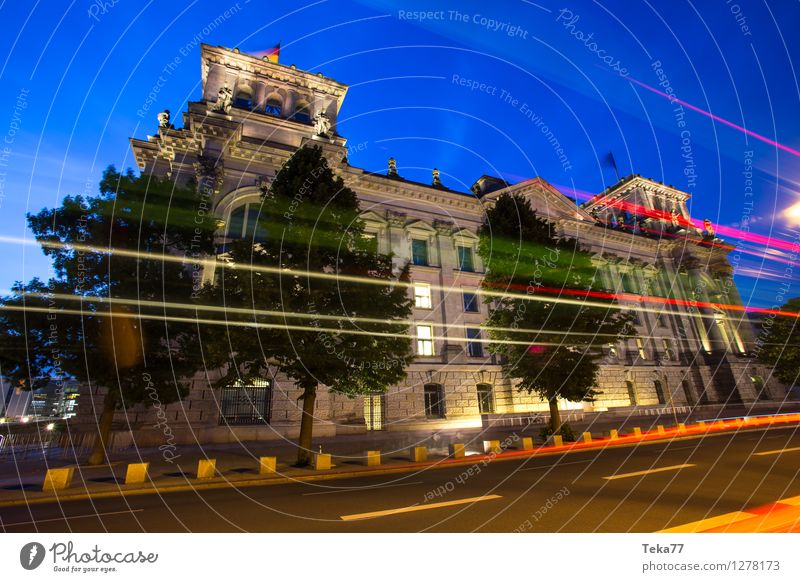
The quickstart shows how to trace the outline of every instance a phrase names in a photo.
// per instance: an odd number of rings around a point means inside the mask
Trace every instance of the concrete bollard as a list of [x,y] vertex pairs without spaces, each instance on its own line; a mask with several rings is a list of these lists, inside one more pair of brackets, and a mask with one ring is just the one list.
[[611,429],[609,432],[609,436],[610,440],[617,440],[619,437],[618,430],[616,429]]
[[417,447],[413,447],[410,451],[410,460],[413,462],[425,462],[427,459],[427,448],[424,446],[419,446]]
[[128,465],[126,473],[125,484],[138,484],[146,482],[147,478],[148,478],[149,462],[143,463],[132,463]]
[[315,458],[314,469],[318,471],[330,470],[332,466],[331,461],[331,454],[321,453],[316,453]]
[[533,437],[522,437],[522,449],[525,450],[532,450],[534,447],[534,441]]
[[642,432],[640,427],[635,427],[631,430],[633,430],[633,436],[637,437],[641,437],[642,436]]
[[43,491],[55,491],[69,488],[74,474],[74,467],[67,467],[69,468],[49,469],[47,471],[43,485]]
[[276,473],[277,468],[277,464],[276,457],[272,456],[259,457],[259,475],[272,475]]
[[452,457],[457,459],[465,457],[465,445],[461,443],[454,443],[449,446],[449,452]]
[[558,447],[563,446],[563,439],[562,435],[558,434],[553,434],[555,435],[551,435],[548,439],[550,445],[554,447]]
[[198,461],[197,475],[197,479],[210,479],[216,477],[216,459],[202,459]]
[[583,432],[582,435],[582,441],[585,443],[591,443],[592,441],[592,436],[591,432]]
[[485,454],[498,454],[502,452],[500,445],[500,440],[483,440],[484,450]]
[[664,425],[658,425],[656,429],[656,432],[661,435],[665,434],[665,429]]
[[381,454],[380,450],[367,450],[367,466],[380,466],[381,462]]

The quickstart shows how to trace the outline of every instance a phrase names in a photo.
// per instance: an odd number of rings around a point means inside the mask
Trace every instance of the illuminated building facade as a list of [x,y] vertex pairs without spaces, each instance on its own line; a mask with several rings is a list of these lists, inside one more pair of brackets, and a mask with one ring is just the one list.
[[[348,143],[337,131],[337,118],[348,87],[324,76],[219,47],[202,46],[202,98],[188,104],[180,130],[173,127],[168,116],[160,116],[157,135],[130,141],[139,167],[143,172],[180,179],[195,176],[209,189],[208,209],[225,223],[220,238],[249,235],[262,190],[296,149],[312,142],[322,147],[332,167],[359,196],[367,231],[376,238],[380,252],[394,252],[399,264],[411,261],[415,308],[413,314],[416,357],[405,382],[380,395],[354,399],[319,391],[315,435],[354,433],[370,430],[431,430],[444,427],[468,427],[548,410],[539,398],[518,392],[486,349],[481,325],[488,311],[478,294],[483,266],[477,252],[477,231],[492,200],[505,191],[526,196],[539,214],[557,223],[564,235],[576,237],[596,254],[609,288],[623,295],[623,303],[636,314],[638,337],[608,343],[598,387],[603,392],[595,403],[562,403],[572,416],[613,409],[625,414],[637,408],[663,408],[783,399],[785,391],[770,380],[770,373],[747,357],[754,338],[744,312],[714,308],[715,304],[741,305],[727,256],[731,249],[695,225],[685,205],[689,194],[638,176],[628,177],[580,207],[539,177],[512,185],[486,175],[476,181],[471,192],[458,192],[442,184],[437,170],[427,185],[405,179],[392,159],[385,173],[370,172],[348,164]],[[300,417],[299,392],[286,377],[265,378],[261,385],[212,390],[206,378],[198,376],[188,399],[168,407],[166,414],[177,436],[180,426],[192,426],[184,440],[262,439],[297,435]],[[126,415],[135,424],[153,424],[152,412],[142,409]],[[668,297],[668,302],[647,302],[648,297]]]

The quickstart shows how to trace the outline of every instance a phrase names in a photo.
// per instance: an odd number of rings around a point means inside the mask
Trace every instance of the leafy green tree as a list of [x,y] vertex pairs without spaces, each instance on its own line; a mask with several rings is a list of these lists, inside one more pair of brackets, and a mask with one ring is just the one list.
[[407,288],[408,264],[396,275],[390,255],[378,254],[375,241],[365,235],[356,194],[330,169],[319,146],[300,148],[283,166],[269,188],[263,192],[258,224],[245,239],[229,241],[214,286],[205,291],[205,300],[224,309],[227,327],[209,327],[204,330],[204,349],[208,363],[224,371],[217,385],[228,386],[271,377],[271,371],[284,372],[301,390],[302,412],[296,464],[300,466],[310,463],[315,400],[320,386],[326,386],[330,391],[352,397],[382,391],[405,377],[405,368],[412,359],[411,342],[406,332],[412,304]]
[[549,403],[551,432],[567,434],[567,429],[562,426],[558,403],[561,398],[571,401],[593,401],[598,393],[595,389],[602,345],[614,342],[614,337],[632,333],[631,316],[614,307],[615,299],[600,292],[599,300],[592,292],[603,291],[598,271],[592,260],[592,254],[581,247],[575,239],[559,236],[556,225],[538,217],[527,199],[520,195],[502,194],[488,211],[479,232],[479,253],[484,262],[486,273],[482,286],[487,301],[492,305],[487,323],[490,338],[489,351],[501,355],[505,375],[516,380],[520,391],[537,394]]
[[[760,361],[773,367],[773,375],[781,382],[789,386],[796,385],[800,376],[800,322],[797,317],[778,316],[766,318],[761,322],[761,335],[756,343],[756,354]],[[792,298],[780,310],[800,314],[800,298]]]
[[18,381],[39,374],[52,375],[107,389],[97,421],[97,438],[88,463],[103,464],[115,410],[141,403],[147,404],[175,402],[188,392],[182,380],[203,368],[193,316],[192,294],[197,288],[197,263],[213,251],[213,237],[216,224],[202,211],[200,195],[195,187],[178,187],[173,182],[146,175],[137,178],[131,171],[123,174],[110,167],[104,173],[96,196],[67,196],[58,208],[46,209],[28,217],[28,223],[46,256],[52,260],[53,276],[46,284],[36,279],[25,285],[18,283],[2,302],[3,341],[23,349],[34,358],[5,372]]

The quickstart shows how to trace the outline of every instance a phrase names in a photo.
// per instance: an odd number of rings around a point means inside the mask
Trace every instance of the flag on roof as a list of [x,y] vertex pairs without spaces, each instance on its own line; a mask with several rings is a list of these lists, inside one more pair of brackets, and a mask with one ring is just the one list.
[[265,57],[271,62],[278,63],[279,59],[280,51],[280,47],[281,43],[279,41],[275,46],[269,49],[252,53],[256,56],[261,58]]

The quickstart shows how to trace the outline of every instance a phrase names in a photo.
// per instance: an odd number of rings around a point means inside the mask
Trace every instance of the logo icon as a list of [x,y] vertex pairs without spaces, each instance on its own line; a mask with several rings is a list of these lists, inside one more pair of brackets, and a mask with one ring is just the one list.
[[46,552],[44,547],[42,544],[35,542],[30,542],[23,546],[20,552],[20,562],[23,568],[27,570],[33,570],[40,566],[44,559]]

